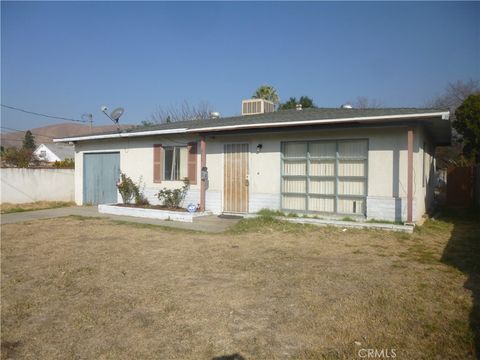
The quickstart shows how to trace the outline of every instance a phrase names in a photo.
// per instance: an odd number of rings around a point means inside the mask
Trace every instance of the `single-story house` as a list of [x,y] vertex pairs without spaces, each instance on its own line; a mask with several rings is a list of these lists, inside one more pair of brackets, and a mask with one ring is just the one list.
[[68,159],[74,159],[75,155],[75,151],[73,146],[69,144],[55,143],[50,143],[46,144],[41,144],[35,149],[33,153],[39,160],[44,161],[51,163],[58,161],[59,162]]
[[254,213],[264,208],[329,217],[356,216],[371,219],[414,222],[420,219],[432,204],[434,185],[434,154],[436,146],[450,144],[451,130],[448,111],[436,109],[402,108],[357,109],[351,108],[324,108],[275,111],[260,100],[243,103],[242,116],[186,121],[129,129],[124,131],[57,139],[58,142],[73,142],[75,146],[75,196],[77,204],[117,203],[120,199],[115,186],[120,169],[135,181],[141,178],[145,185],[145,194],[152,203],[158,203],[155,194],[162,188],[179,188],[184,177],[188,177],[191,185],[186,200],[214,213]]

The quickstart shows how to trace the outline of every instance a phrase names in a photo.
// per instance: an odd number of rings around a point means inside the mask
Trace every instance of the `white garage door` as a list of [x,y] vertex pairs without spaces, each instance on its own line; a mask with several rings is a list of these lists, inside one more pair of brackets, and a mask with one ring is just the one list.
[[364,215],[367,189],[368,140],[355,140],[288,142],[282,142],[282,210],[310,213],[323,213]]

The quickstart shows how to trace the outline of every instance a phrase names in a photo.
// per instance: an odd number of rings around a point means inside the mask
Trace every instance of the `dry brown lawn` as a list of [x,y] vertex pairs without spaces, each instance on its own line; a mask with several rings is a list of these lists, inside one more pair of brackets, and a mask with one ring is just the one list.
[[474,300],[478,305],[478,230],[476,221],[429,221],[423,228],[412,235],[375,231],[347,230],[278,223],[268,218],[242,221],[230,233],[215,235],[116,222],[102,219],[70,217],[1,226],[2,358],[47,359],[360,359],[359,349],[378,349],[402,359],[466,359],[475,357],[475,337],[478,314],[472,307]]

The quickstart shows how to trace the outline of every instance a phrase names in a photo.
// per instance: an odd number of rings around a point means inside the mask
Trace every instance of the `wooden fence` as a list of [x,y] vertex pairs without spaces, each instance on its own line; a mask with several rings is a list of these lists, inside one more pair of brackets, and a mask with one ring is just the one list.
[[472,166],[456,167],[458,166],[449,166],[447,170],[447,205],[457,207],[467,207],[472,206],[474,202],[475,178],[475,168]]

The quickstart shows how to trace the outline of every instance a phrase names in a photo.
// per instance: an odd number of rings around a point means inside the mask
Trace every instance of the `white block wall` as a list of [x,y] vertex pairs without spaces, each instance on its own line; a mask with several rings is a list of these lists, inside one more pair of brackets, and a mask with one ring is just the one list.
[[[407,221],[407,199],[398,197],[381,197],[367,196],[367,219],[383,220],[390,221]],[[416,214],[416,201],[417,200],[413,199],[413,214]]]
[[41,201],[65,201],[67,202],[74,201],[75,188],[74,177],[74,169],[38,169],[16,168],[0,168],[1,190],[1,198],[0,203],[27,203]]
[[249,212],[254,213],[266,208],[274,210],[280,210],[280,194],[256,193],[250,193],[249,198]]
[[[161,203],[158,198],[157,196],[158,192],[163,188],[160,186],[158,187],[145,187],[144,192],[144,194],[149,201],[151,205],[160,205]],[[187,193],[182,205],[182,206],[186,207],[189,203],[199,204],[200,200],[200,191],[197,189],[192,189],[190,188]]]

